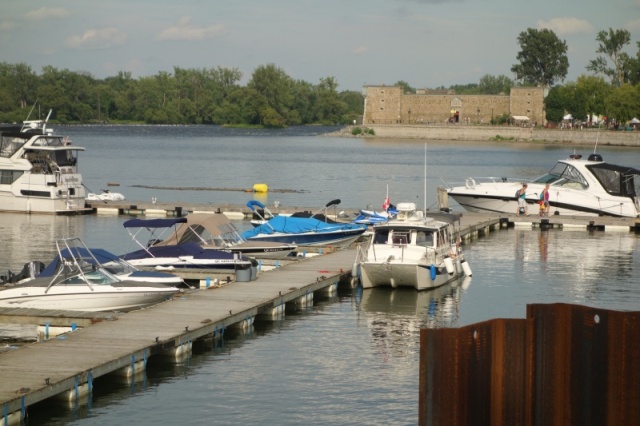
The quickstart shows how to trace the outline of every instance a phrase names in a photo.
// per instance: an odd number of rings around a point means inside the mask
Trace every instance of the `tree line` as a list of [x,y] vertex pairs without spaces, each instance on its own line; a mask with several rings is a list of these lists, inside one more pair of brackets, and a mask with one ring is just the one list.
[[293,79],[274,64],[263,65],[255,69],[247,85],[241,87],[242,72],[235,68],[189,69],[174,67],[174,73],[160,72],[155,75],[133,79],[130,72],[120,72],[115,76],[99,80],[87,73],[60,70],[46,65],[39,76],[25,63],[12,64],[4,62],[0,64],[0,122],[21,122],[35,101],[47,109],[53,109],[52,119],[62,123],[98,123],[111,122],[162,124],[238,124],[271,127],[312,124],[339,124],[350,123],[362,115],[364,106],[362,93],[353,91],[338,92],[338,83],[334,77],[321,78],[318,84]]
[[[25,63],[11,64],[3,61],[0,65],[0,122],[19,122],[25,119],[25,114],[36,102],[53,111],[53,119],[62,123],[114,123],[248,125],[271,127],[314,124],[350,124],[363,114],[364,100],[359,91],[338,91],[338,83],[334,77],[321,78],[317,85],[294,79],[273,63],[256,67],[245,87],[240,85],[243,75],[237,68],[186,69],[174,66],[173,73],[160,72],[155,75],[133,79],[130,72],[120,72],[115,76],[98,79],[87,73],[62,70],[46,65],[39,76]],[[568,72],[567,44],[551,30],[529,28],[518,35],[520,50],[511,69],[515,76],[514,80],[504,75],[484,75],[478,83],[453,85],[448,88],[458,94],[508,94],[512,86],[542,86],[550,89],[545,101],[547,121],[559,122],[566,113],[584,120],[593,116],[605,116],[623,123],[634,117],[640,117],[640,41],[635,58],[623,51],[631,42],[629,30],[611,29],[597,33],[597,57],[585,68],[593,75],[581,75],[576,81],[561,85]],[[415,89],[402,79],[394,84],[403,87],[406,93],[415,93]]]

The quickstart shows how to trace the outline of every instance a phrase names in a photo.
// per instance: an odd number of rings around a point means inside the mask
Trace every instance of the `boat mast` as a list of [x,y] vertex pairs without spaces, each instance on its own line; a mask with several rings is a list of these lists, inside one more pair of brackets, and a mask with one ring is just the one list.
[[424,211],[426,215],[427,209],[427,145],[425,142],[424,153],[424,192],[423,197],[424,195]]

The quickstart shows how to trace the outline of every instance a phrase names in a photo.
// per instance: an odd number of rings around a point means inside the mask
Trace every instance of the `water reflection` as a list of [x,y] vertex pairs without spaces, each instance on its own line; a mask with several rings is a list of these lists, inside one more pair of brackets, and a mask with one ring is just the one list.
[[359,319],[365,321],[370,331],[378,351],[387,359],[401,357],[411,359],[412,354],[419,351],[419,333],[421,328],[458,327],[458,322],[461,296],[471,283],[471,277],[467,277],[429,291],[417,291],[405,288],[392,289],[388,288],[358,289],[357,298],[358,302]]

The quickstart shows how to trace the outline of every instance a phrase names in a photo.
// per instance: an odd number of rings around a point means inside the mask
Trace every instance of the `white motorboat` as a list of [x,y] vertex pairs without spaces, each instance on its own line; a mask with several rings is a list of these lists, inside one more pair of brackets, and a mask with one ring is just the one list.
[[[439,191],[445,192],[462,207],[469,211],[478,212],[516,213],[518,204],[514,194],[523,184],[527,183],[526,201],[528,205],[536,205],[539,201],[539,196],[546,184],[550,184],[549,195],[550,213],[557,215],[635,217],[640,216],[640,201],[638,195],[640,188],[640,170],[630,167],[616,165],[605,162],[601,155],[593,153],[585,160],[579,155],[572,155],[567,159],[558,161],[548,173],[536,179],[530,181],[505,178],[467,178],[464,184],[457,186],[448,185],[439,187]],[[535,213],[529,209],[529,214]]]
[[[180,291],[178,288],[155,282],[136,281],[129,279],[120,279],[98,263],[86,261],[71,250],[70,255],[62,261],[55,275],[31,279],[21,284],[7,285],[0,290],[0,307],[86,311],[125,311],[148,306],[167,300]],[[59,254],[64,250],[57,244]]]
[[109,191],[111,190],[101,190],[104,191],[100,194],[92,193],[87,194],[86,200],[93,201],[123,201],[126,199],[124,195],[120,193]]
[[50,113],[46,120],[25,121],[22,126],[0,126],[0,211],[31,213],[66,214],[88,213],[92,210],[85,207],[85,191],[78,167],[78,151],[84,151],[83,147],[72,145],[67,137],[57,136],[46,126]]
[[[125,221],[123,225],[131,237],[131,244],[136,245],[141,249],[121,255],[120,257],[133,265],[142,269],[154,268],[159,269],[195,269],[210,270],[214,272],[227,271],[235,271],[237,281],[244,281],[255,280],[257,276],[258,262],[239,253],[232,253],[217,249],[206,249],[194,242],[174,243],[167,243],[161,246],[165,233],[171,229],[175,233],[177,225],[188,222],[184,216],[177,218],[155,219],[132,219]],[[147,236],[145,244],[141,239],[143,235]]]
[[66,238],[56,240],[57,254],[51,262],[45,266],[42,262],[34,261],[26,263],[20,273],[14,274],[9,271],[7,276],[0,277],[0,284],[20,284],[36,278],[52,278],[63,268],[66,262],[73,261],[79,263],[97,265],[122,280],[157,283],[175,287],[189,287],[180,276],[165,272],[141,270],[115,255],[103,249],[89,248],[78,238]]
[[435,213],[427,215],[417,210],[414,203],[399,203],[397,207],[398,213],[396,219],[373,226],[373,234],[364,252],[359,253],[354,266],[364,288],[371,288],[383,286],[398,287],[412,287],[418,290],[432,289],[444,285],[465,275],[471,277],[471,270],[462,253],[459,237],[454,225],[460,220],[458,216],[445,213]]
[[250,241],[243,239],[234,224],[223,214],[211,213],[193,213],[185,216],[186,222],[180,223],[174,234],[162,241],[154,244],[158,246],[175,245],[187,243],[195,243],[206,249],[220,250],[258,259],[284,259],[293,255],[297,247],[297,244],[262,241]]

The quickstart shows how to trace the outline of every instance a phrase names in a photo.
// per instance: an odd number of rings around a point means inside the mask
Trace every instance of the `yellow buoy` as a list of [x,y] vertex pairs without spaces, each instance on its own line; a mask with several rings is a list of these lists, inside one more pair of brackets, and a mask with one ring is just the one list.
[[259,193],[264,193],[268,192],[268,185],[263,183],[259,183],[261,184],[254,184],[253,187],[253,191]]

